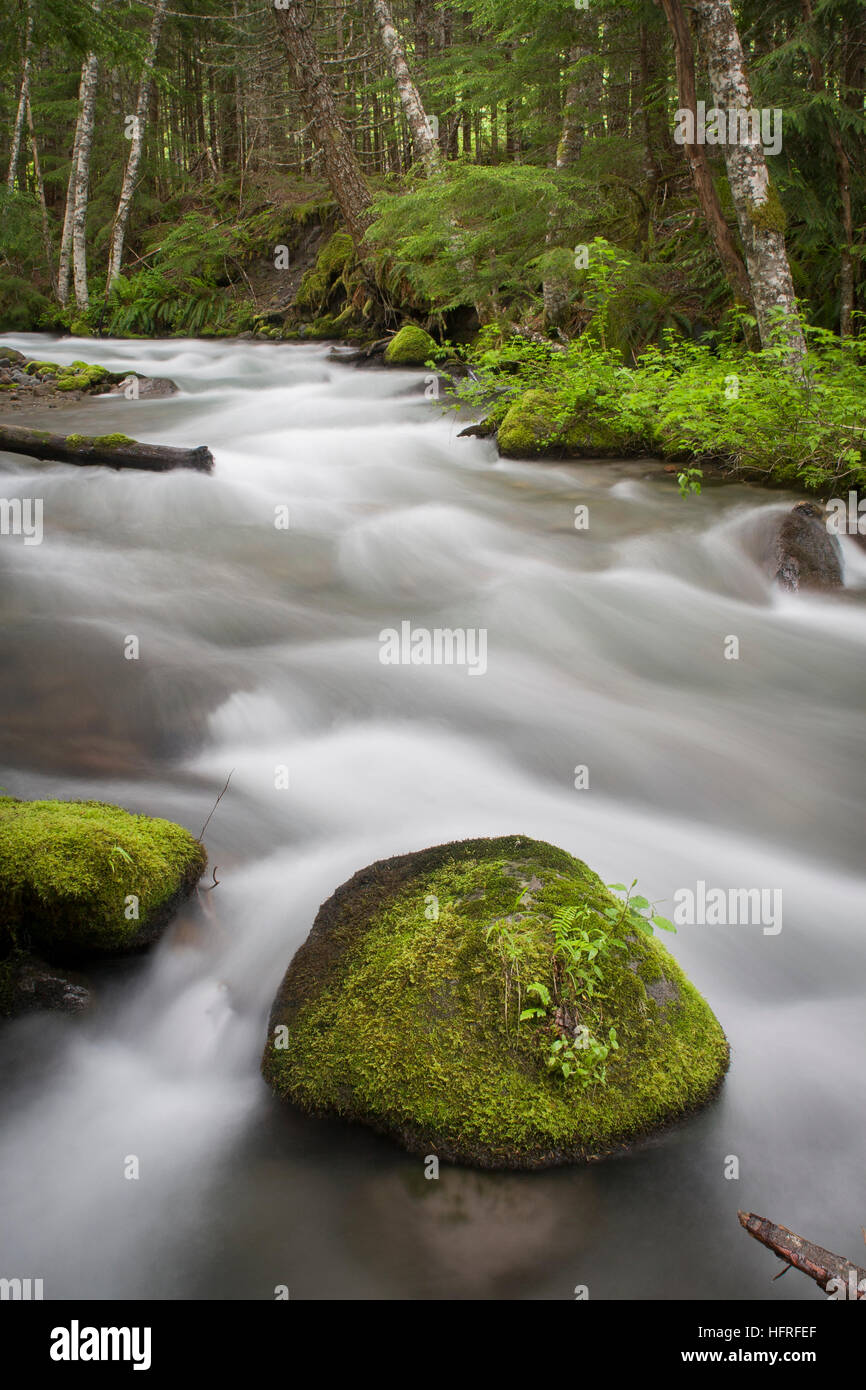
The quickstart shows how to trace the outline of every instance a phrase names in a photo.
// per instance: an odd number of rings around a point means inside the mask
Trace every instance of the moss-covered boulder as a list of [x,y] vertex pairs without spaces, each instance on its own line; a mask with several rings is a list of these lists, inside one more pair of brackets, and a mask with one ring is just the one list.
[[423,366],[437,350],[437,345],[430,335],[418,326],[409,324],[403,326],[391,340],[384,352],[384,361],[388,366]]
[[107,368],[98,364],[90,364],[77,360],[68,366],[61,369],[56,375],[56,389],[63,392],[79,390],[88,391],[94,387],[114,379],[116,375],[111,373]]
[[525,392],[510,407],[499,425],[497,442],[500,455],[511,458],[558,457],[602,457],[621,456],[635,451],[635,442],[614,419],[607,417],[603,409],[591,401],[563,403],[551,392],[536,389]]
[[274,1003],[261,1067],[276,1093],[313,1114],[335,1113],[393,1136],[411,1151],[483,1167],[535,1168],[606,1153],[691,1111],[714,1095],[728,1066],[728,1047],[720,1023],[662,945],[635,925],[637,913],[607,889],[590,869],[561,849],[519,836],[458,842],[379,862],[355,875],[321,907],[308,939],[293,958]]
[[206,854],[201,844],[185,829],[168,821],[135,814],[100,802],[22,801],[0,797],[0,957],[7,957],[15,950],[33,951],[51,962],[67,962],[139,949],[150,943],[169,920],[178,903],[191,891],[206,866]]
[[521,396],[509,409],[500,424],[497,434],[497,442],[500,454],[506,457],[514,458],[542,456],[551,452],[557,446],[562,453],[561,424],[557,419],[558,405],[555,394],[540,390],[532,390]]

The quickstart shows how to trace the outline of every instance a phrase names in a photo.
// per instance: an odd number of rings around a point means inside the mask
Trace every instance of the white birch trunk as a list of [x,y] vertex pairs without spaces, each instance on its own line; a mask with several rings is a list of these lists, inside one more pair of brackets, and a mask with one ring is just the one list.
[[148,50],[140,78],[135,116],[128,159],[112,231],[106,289],[109,290],[120,274],[125,237],[135,188],[144,148],[145,129],[149,111],[153,73],[168,0],[157,0],[150,31]]
[[387,0],[371,0],[383,47],[388,58],[403,110],[409,126],[415,157],[422,162],[428,174],[435,172],[439,166],[439,149],[419,93],[410,73],[403,46],[394,24]]
[[71,231],[73,276],[76,304],[80,310],[86,310],[89,305],[86,262],[86,226],[91,154],[95,120],[95,108],[98,79],[99,59],[92,51],[86,58],[82,74],[82,99],[77,156],[73,167],[74,187],[74,200]]
[[57,281],[57,290],[59,302],[64,306],[68,303],[71,268],[72,233],[79,145],[82,120],[82,110],[85,74],[87,63],[86,59],[82,69],[79,87],[77,116],[73,144],[72,158],[67,188],[64,219],[61,237]]
[[[729,130],[723,148],[728,177],[742,241],[761,342],[765,346],[782,343],[787,349],[789,361],[795,366],[805,355],[805,344],[785,245],[782,209],[770,181],[758,122],[740,119],[734,141]],[[694,0],[693,6],[702,47],[706,56],[714,106],[725,113],[752,111],[753,99],[746,71],[744,55],[730,0]]]
[[25,117],[29,99],[31,64],[31,42],[34,20],[28,4],[28,15],[25,34],[23,71],[13,136],[6,183],[10,191],[14,189],[22,142]]

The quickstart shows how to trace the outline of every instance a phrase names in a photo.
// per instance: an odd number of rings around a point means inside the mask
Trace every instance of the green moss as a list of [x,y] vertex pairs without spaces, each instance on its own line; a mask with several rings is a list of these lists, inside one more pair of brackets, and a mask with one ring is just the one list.
[[354,244],[350,235],[344,232],[335,232],[319,253],[314,267],[307,271],[302,279],[295,298],[295,305],[299,310],[316,312],[323,308],[337,282],[343,277],[354,259]]
[[88,364],[81,362],[74,362],[68,367],[61,368],[56,380],[57,389],[62,391],[81,390],[87,390],[112,376],[109,370],[103,366],[95,364]]
[[136,441],[121,433],[114,433],[105,435],[94,437],[93,444],[104,447],[111,447],[134,444]]
[[539,390],[530,390],[519,398],[509,409],[499,427],[497,438],[499,451],[503,456],[515,458],[540,456],[549,453],[558,439],[561,450],[561,427],[557,421],[558,403],[555,394]]
[[595,457],[620,456],[634,451],[635,443],[622,425],[591,400],[565,402],[552,392],[535,389],[526,392],[509,408],[498,429],[497,440],[500,454],[510,458],[559,457]]
[[[550,918],[558,907],[579,902],[598,914],[613,901],[600,880],[581,862],[553,846],[518,836],[462,842],[370,866],[341,889],[321,910],[310,937],[293,960],[274,1005],[262,1072],[279,1095],[314,1113],[334,1112],[393,1135],[414,1152],[490,1167],[537,1167],[603,1153],[682,1114],[713,1096],[728,1065],[727,1042],[710,1009],[661,944],[622,925],[615,929],[628,948],[605,955],[604,978],[592,999],[576,994],[554,971]],[[620,1048],[611,1053],[604,1082],[588,1086],[550,1070],[546,1060],[561,1023],[552,1015],[519,1023],[515,977],[507,987],[502,962],[486,932],[495,923],[507,922],[520,937],[523,1004],[529,983],[544,982],[562,1007],[599,1039],[615,1026]],[[274,1028],[285,1024],[289,1046],[275,1046]],[[438,920],[431,920],[431,894],[438,900]]]
[[70,434],[65,437],[65,442],[67,446],[75,448],[85,443],[87,438],[86,436],[79,434]]
[[37,374],[41,376],[50,375],[56,375],[63,370],[57,363],[46,361],[41,361],[31,360],[26,363],[25,372],[30,375]]
[[387,365],[423,366],[435,353],[438,347],[432,337],[419,327],[411,323],[402,327],[392,339],[385,350],[384,359]]
[[[203,847],[185,829],[168,821],[132,814],[118,807],[97,802],[19,801],[5,796],[0,799],[0,955],[13,947],[36,950],[50,960],[67,960],[94,953],[126,951],[147,943],[167,920],[179,899],[191,890],[203,871],[207,860]],[[138,898],[138,918],[128,916],[130,894]]]
[[340,333],[336,326],[335,318],[328,316],[321,316],[306,326],[303,336],[309,339],[325,340],[340,337]]
[[750,219],[757,230],[774,231],[784,235],[787,225],[787,220],[785,212],[774,184],[770,181],[767,199],[762,204],[750,204],[748,210]]

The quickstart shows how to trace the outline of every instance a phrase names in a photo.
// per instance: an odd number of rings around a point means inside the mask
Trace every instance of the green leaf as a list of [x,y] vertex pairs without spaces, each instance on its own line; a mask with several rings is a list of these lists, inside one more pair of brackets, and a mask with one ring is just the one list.
[[676,934],[676,928],[672,922],[666,917],[658,915],[654,915],[652,921],[658,926],[665,930]]

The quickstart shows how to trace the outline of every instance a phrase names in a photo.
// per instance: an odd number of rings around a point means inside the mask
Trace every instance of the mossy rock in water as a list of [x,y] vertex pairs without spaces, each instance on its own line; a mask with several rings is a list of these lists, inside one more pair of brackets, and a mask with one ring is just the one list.
[[558,457],[599,457],[620,456],[634,451],[634,442],[614,421],[607,419],[600,409],[585,403],[577,411],[563,404],[554,393],[536,389],[526,392],[509,408],[498,429],[497,442],[500,455],[511,458]]
[[[482,1167],[533,1168],[580,1160],[612,1150],[692,1110],[714,1095],[728,1066],[728,1046],[719,1022],[663,946],[634,927],[623,906],[586,865],[550,844],[518,836],[457,842],[376,863],[355,875],[321,907],[308,939],[293,958],[274,1003],[261,1069],[277,1094],[314,1114],[335,1113],[397,1138],[409,1151]],[[594,994],[569,974],[562,945],[555,951],[554,918],[566,908],[575,908],[573,928],[604,939]]]
[[104,366],[77,361],[62,369],[55,382],[57,389],[61,391],[87,390],[108,380],[115,376]]
[[498,450],[503,456],[514,458],[543,456],[552,452],[562,452],[562,424],[557,420],[558,402],[554,393],[538,390],[531,390],[522,395],[508,410],[499,427],[497,434]]
[[204,848],[187,830],[169,821],[130,813],[116,806],[96,802],[22,801],[0,797],[0,957],[15,949],[32,950],[53,962],[69,962],[101,954],[128,952],[149,944],[170,918],[179,901],[191,892],[208,862]]
[[423,366],[437,352],[437,345],[430,335],[418,326],[409,324],[402,327],[390,341],[384,352],[384,361],[388,366]]

